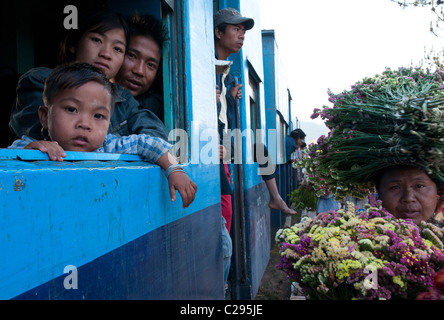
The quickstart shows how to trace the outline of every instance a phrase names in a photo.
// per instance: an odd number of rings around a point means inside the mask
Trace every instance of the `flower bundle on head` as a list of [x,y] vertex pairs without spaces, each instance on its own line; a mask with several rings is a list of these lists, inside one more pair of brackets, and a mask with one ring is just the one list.
[[327,187],[340,198],[349,195],[360,197],[368,193],[368,189],[374,185],[372,180],[377,172],[387,167],[400,164],[418,167],[426,172],[437,184],[441,191],[444,184],[444,163],[443,159],[444,145],[444,89],[443,79],[444,71],[440,70],[433,71],[410,67],[395,70],[387,69],[380,75],[364,79],[352,86],[350,90],[335,95],[329,91],[329,101],[333,103],[333,107],[324,106],[323,109],[315,109],[312,118],[320,116],[330,130],[328,137],[322,136],[317,143],[308,147],[307,156],[301,163],[317,187]]

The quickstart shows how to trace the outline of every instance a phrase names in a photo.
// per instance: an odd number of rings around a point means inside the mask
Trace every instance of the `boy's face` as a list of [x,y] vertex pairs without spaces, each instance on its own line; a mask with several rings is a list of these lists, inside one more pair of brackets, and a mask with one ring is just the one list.
[[160,65],[161,57],[161,50],[155,41],[145,36],[139,35],[131,37],[131,38],[128,48],[126,52],[123,64],[119,72],[116,77],[116,82],[130,90],[134,97],[143,94],[148,91],[155,79]]
[[92,81],[76,88],[62,90],[53,97],[50,108],[44,106],[40,107],[39,112],[40,121],[46,130],[47,128],[52,141],[56,141],[65,151],[72,151],[91,152],[96,150],[102,145],[107,133],[110,122],[111,112],[111,94],[101,84]]
[[119,70],[123,62],[126,44],[125,35],[123,29],[112,29],[102,34],[94,32],[86,32],[80,39],[77,48],[73,48],[69,49],[76,55],[76,61],[79,62],[88,63],[101,69],[108,79],[113,78]]

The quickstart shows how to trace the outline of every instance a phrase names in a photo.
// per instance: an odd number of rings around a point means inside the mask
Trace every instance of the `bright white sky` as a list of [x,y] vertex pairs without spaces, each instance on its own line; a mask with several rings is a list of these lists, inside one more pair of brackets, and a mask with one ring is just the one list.
[[[325,105],[329,105],[327,91],[328,87],[336,94],[351,87],[351,85],[367,76],[372,76],[383,71],[387,67],[395,68],[419,63],[424,56],[425,51],[441,51],[444,46],[444,37],[438,38],[429,32],[430,22],[436,20],[428,8],[403,8],[388,0],[258,0],[261,14],[260,29],[274,29],[280,57],[283,63],[296,114],[302,125],[304,131],[311,124],[324,124],[321,120],[311,120],[310,116],[314,108],[319,108]],[[307,137],[310,141],[318,137]]]

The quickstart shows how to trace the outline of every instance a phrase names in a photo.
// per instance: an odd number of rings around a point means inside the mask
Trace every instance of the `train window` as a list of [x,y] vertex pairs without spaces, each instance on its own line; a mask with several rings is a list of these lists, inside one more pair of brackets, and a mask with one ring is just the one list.
[[260,138],[260,131],[261,127],[260,122],[260,111],[259,88],[259,84],[254,75],[250,71],[249,76],[249,86],[250,90],[249,91],[250,113],[250,129],[252,133],[251,138],[252,148],[256,142],[257,136],[258,134]]
[[277,109],[276,117],[277,139],[279,145],[277,149],[277,162],[280,163],[284,163],[285,161],[285,136],[288,129],[288,126],[280,112]]
[[187,162],[189,158],[189,141],[184,134],[185,133],[189,136],[190,131],[187,111],[185,107],[187,106],[187,81],[186,72],[187,68],[186,59],[186,46],[184,36],[186,29],[183,19],[182,11],[183,1],[178,0],[162,2],[162,20],[169,36],[169,40],[164,47],[163,58],[163,77],[164,99],[164,116],[166,129],[169,134],[170,142],[176,145],[176,155],[181,163]]
[[[0,54],[2,58],[0,64],[0,85],[6,106],[12,106],[15,98],[15,86],[20,76],[30,68],[44,66],[52,68],[57,64],[59,44],[67,31],[62,27],[54,27],[55,24],[62,26],[65,15],[62,10],[68,1],[61,1],[49,6],[49,1],[43,0],[40,6],[29,0],[19,0],[15,2],[4,2],[0,3],[1,26],[0,38],[11,50],[3,50]],[[187,105],[187,75],[187,59],[185,37],[187,27],[182,14],[184,4],[184,0],[162,0],[148,2],[140,0],[127,0],[124,4],[117,0],[100,0],[93,2],[89,0],[77,0],[72,2],[77,8],[79,13],[88,12],[100,7],[107,7],[123,14],[130,15],[137,11],[141,13],[149,13],[160,18],[167,32],[167,40],[164,46],[163,54],[162,77],[160,83],[153,84],[164,96],[164,112],[162,117],[168,134],[174,129],[182,135],[174,134],[170,135],[172,144],[183,141],[178,149],[181,153],[176,155],[181,163],[187,162],[189,158],[189,140],[185,134],[190,133]],[[4,148],[11,144],[14,138],[8,126],[10,112],[10,108],[3,108],[0,126],[0,147]],[[32,17],[19,22],[15,20],[17,16],[24,17]]]

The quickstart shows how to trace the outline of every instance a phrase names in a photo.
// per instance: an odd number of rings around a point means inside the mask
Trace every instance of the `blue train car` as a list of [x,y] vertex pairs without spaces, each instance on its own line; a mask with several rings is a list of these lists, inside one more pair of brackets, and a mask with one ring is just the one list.
[[[157,1],[157,10],[153,2],[126,1],[124,6],[118,6],[123,11],[155,12],[161,17],[173,37],[166,54],[164,70],[166,94],[170,99],[166,101],[165,124],[169,126],[191,131],[191,122],[196,123],[188,154],[184,169],[200,188],[194,203],[186,209],[182,209],[180,196],[176,203],[171,203],[165,177],[159,167],[138,161],[108,160],[102,158],[84,159],[85,155],[75,153],[64,163],[54,163],[34,155],[38,151],[24,150],[17,154],[5,149],[0,164],[0,219],[1,223],[0,258],[0,299],[224,299],[221,256],[219,179],[217,164],[202,165],[197,159],[205,141],[198,141],[201,132],[216,125],[216,115],[208,112],[207,105],[214,105],[215,90],[200,90],[214,82],[213,38],[211,33],[212,23],[212,6],[205,1],[176,1],[171,4]],[[27,6],[17,7],[10,9],[21,13]],[[85,2],[77,4],[79,11],[86,6]],[[180,112],[182,124],[174,117]],[[17,56],[16,67],[22,61]],[[171,90],[178,84],[181,90]],[[109,7],[115,7],[116,3],[110,2]],[[188,77],[174,76],[187,73]],[[25,41],[17,36],[16,42]],[[52,10],[49,6],[39,10]],[[181,41],[184,45],[177,45],[176,41]]]
[[[216,142],[207,132],[217,132],[213,30],[212,14],[220,8],[233,7],[256,20],[256,27],[248,31],[243,50],[233,57],[232,70],[244,85],[243,98],[239,104],[238,127],[243,131],[261,129],[259,136],[246,136],[242,141],[242,164],[232,164],[232,184],[234,192],[234,215],[232,228],[233,250],[232,266],[229,278],[231,285],[231,299],[251,299],[255,297],[268,262],[273,233],[271,229],[267,190],[257,171],[258,165],[252,162],[252,139],[259,139],[266,144],[270,142],[266,128],[271,128],[272,111],[266,109],[265,99],[268,94],[264,88],[265,75],[258,5],[255,1],[245,0],[221,1],[195,0],[145,1],[141,0],[65,1],[21,1],[0,4],[4,31],[1,39],[11,50],[3,53],[0,81],[3,95],[11,106],[15,96],[14,87],[19,76],[34,66],[55,66],[57,44],[63,34],[63,8],[68,4],[75,5],[79,11],[105,5],[127,15],[136,11],[153,14],[162,19],[170,38],[163,54],[164,122],[173,144],[179,140],[174,129],[186,134],[185,158],[181,159],[184,169],[198,187],[196,199],[188,208],[183,209],[180,196],[171,203],[165,175],[158,166],[143,162],[137,156],[127,155],[68,152],[68,158],[62,163],[49,161],[46,155],[34,150],[0,150],[0,299],[224,299],[222,257],[219,165],[208,160]],[[8,124],[10,110],[4,109],[2,117],[0,147],[6,147],[11,141]],[[287,123],[291,120],[290,108],[277,108]],[[280,181],[285,181],[285,173],[278,172]],[[28,17],[19,24],[16,16]],[[280,134],[275,143],[282,146],[282,139]]]
[[[264,76],[265,106],[267,134],[271,130],[275,130],[276,133],[273,137],[269,137],[269,143],[276,145],[274,156],[274,160],[276,164],[276,179],[280,193],[284,200],[288,203],[290,202],[289,194],[298,187],[298,180],[297,171],[291,165],[286,157],[285,142],[286,136],[294,129],[299,127],[298,121],[293,110],[291,93],[289,89],[285,72],[285,68],[280,58],[274,30],[262,30],[263,54]],[[280,212],[272,209],[270,222],[271,233],[275,234],[278,230],[284,226],[286,217]]]

